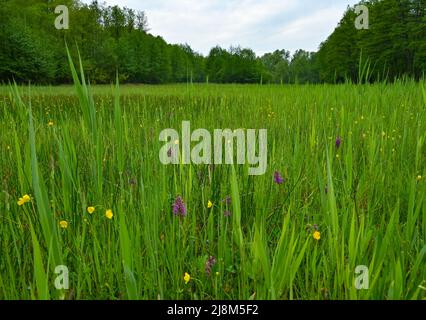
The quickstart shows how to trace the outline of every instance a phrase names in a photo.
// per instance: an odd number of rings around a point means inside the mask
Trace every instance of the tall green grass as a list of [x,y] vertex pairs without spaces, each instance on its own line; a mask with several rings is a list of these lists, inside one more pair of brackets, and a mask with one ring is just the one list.
[[[426,224],[425,179],[426,99],[424,84],[405,81],[389,84],[364,85],[358,84],[303,86],[217,85],[123,86],[115,85],[90,88],[81,67],[75,67],[70,57],[75,93],[66,88],[28,88],[12,85],[0,100],[2,194],[0,204],[1,257],[0,262],[0,299],[408,299],[424,299],[426,295]],[[247,165],[162,165],[157,156],[162,145],[157,138],[164,128],[180,129],[183,120],[191,120],[191,129],[240,128],[268,128],[268,169],[264,176],[247,176]],[[55,266],[65,264],[70,270],[70,289],[58,291],[54,286]],[[355,289],[355,267],[363,264],[369,268],[369,290]],[[175,217],[171,206],[177,196],[182,196],[188,212],[187,217]],[[285,179],[282,185],[274,184],[273,174],[277,169]],[[20,207],[16,201],[25,194],[31,195],[32,201]],[[205,264],[211,255],[216,261],[210,273]],[[360,69],[360,78],[368,79],[368,66]],[[322,236],[319,241],[313,238],[314,224]],[[115,214],[111,220],[104,215],[109,208]],[[190,273],[191,280],[185,285],[184,272]],[[68,221],[68,228],[62,230],[59,221]],[[343,139],[340,148],[335,147],[336,137]],[[92,215],[86,211],[89,206],[96,207]],[[206,207],[209,199],[214,205]]]

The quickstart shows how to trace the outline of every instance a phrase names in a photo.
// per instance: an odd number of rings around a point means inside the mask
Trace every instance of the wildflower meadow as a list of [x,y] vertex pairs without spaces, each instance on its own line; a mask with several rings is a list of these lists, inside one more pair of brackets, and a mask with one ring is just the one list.
[[[186,84],[155,86],[145,85],[119,85],[89,86],[83,74],[69,59],[75,86],[47,87],[9,85],[0,87],[0,158],[1,180],[0,211],[0,299],[383,299],[426,299],[426,293],[426,112],[426,83],[402,79],[394,83],[322,85],[248,85]],[[267,168],[263,175],[248,175],[249,164],[182,163],[182,137],[172,142],[180,154],[177,163],[163,164],[158,156],[165,142],[159,140],[160,132],[169,127],[179,132],[182,121],[190,121],[192,128],[203,128],[211,132],[216,128],[267,130]]]

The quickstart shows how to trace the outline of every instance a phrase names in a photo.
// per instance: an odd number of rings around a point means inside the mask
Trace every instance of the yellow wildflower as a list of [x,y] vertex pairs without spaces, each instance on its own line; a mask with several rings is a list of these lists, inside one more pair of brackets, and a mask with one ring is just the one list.
[[420,181],[422,178],[421,174],[420,176],[419,174],[416,178],[417,181]]
[[319,231],[315,231],[313,234],[313,238],[318,241],[319,239],[320,241],[321,235]]
[[113,217],[113,213],[111,209],[108,209],[105,214],[105,215],[108,219],[112,219]]
[[190,280],[191,279],[190,275],[186,272],[185,271],[184,278],[185,284],[187,284]]
[[213,205],[213,203],[209,200],[207,204],[207,207],[210,209]]
[[59,222],[60,227],[63,229],[67,229],[68,225],[68,222],[64,220],[63,220]]
[[48,126],[53,126],[54,124],[54,123],[51,119],[48,123]]
[[91,214],[95,211],[95,207],[91,206],[90,205],[87,209],[87,211],[90,215]]
[[18,199],[17,204],[20,206],[24,205],[26,203],[31,201],[31,197],[30,196],[26,194],[27,195],[25,195],[21,198]]

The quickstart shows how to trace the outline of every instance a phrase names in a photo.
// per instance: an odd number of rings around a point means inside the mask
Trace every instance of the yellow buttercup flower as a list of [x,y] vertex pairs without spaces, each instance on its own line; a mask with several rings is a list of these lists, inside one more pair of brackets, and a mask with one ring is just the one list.
[[54,124],[54,123],[51,119],[48,123],[48,126],[53,126]]
[[189,274],[185,272],[184,277],[185,284],[187,284],[190,280],[191,278]]
[[95,207],[90,206],[87,208],[87,212],[90,214],[91,214],[95,211]]
[[318,241],[319,239],[320,241],[321,235],[319,231],[315,231],[313,234],[313,238]]
[[68,222],[64,220],[63,220],[59,222],[60,227],[63,229],[67,229],[68,227]]
[[207,207],[210,209],[213,205],[213,203],[209,200],[207,204]]
[[20,206],[24,205],[26,203],[31,201],[31,197],[30,196],[26,194],[27,195],[25,195],[21,198],[18,199],[17,204]]
[[417,182],[418,181],[422,180],[422,176],[420,175],[419,174],[416,178]]
[[108,219],[112,219],[113,217],[113,213],[111,209],[108,209],[105,214],[105,215]]

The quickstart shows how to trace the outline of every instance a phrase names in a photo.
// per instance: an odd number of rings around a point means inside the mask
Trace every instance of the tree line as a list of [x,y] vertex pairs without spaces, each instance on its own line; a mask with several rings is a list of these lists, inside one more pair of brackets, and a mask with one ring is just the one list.
[[369,9],[369,28],[365,30],[358,30],[353,26],[356,15],[353,8],[349,8],[332,34],[321,44],[317,59],[319,67],[320,79],[327,82],[340,82],[350,79],[354,81],[360,80],[360,69],[368,70],[367,81],[380,81],[385,80],[392,81],[397,78],[408,77],[419,79],[424,73],[426,69],[426,0],[372,0],[360,2]]
[[[13,79],[19,82],[31,82],[43,84],[71,83],[65,47],[65,41],[75,57],[80,53],[86,73],[92,83],[112,83],[118,71],[121,82],[136,83],[208,82],[223,83],[306,83],[359,81],[361,69],[368,70],[368,81],[390,80],[404,76],[419,78],[423,75],[426,65],[426,35],[425,0],[374,0],[361,2],[369,8],[369,30],[357,30],[354,25],[356,14],[353,7],[349,7],[335,30],[320,46],[318,52],[297,51],[293,54],[283,49],[257,56],[250,48],[233,47],[226,49],[217,46],[211,49],[206,57],[196,52],[187,44],[168,44],[162,37],[150,35],[145,12],[116,6],[106,6],[94,0],[90,5],[74,0],[0,0],[0,82],[7,82]],[[56,15],[54,11],[57,5],[66,5],[69,9],[69,30],[58,30],[53,26]]]

